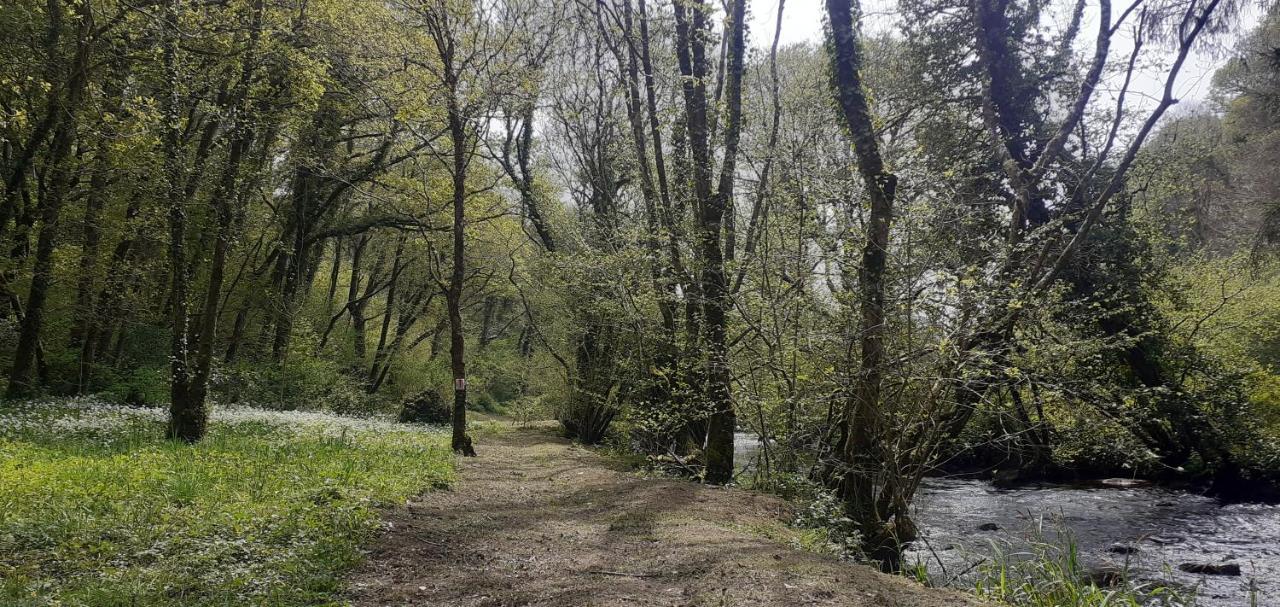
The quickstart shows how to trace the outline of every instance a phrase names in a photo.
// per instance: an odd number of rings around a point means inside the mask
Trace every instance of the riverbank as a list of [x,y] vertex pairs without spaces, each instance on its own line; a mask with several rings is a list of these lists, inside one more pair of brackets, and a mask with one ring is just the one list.
[[[990,445],[965,451],[944,454],[941,465],[934,470],[935,477],[966,478],[988,481],[1003,488],[1013,489],[1041,484],[1070,485],[1085,485],[1109,478],[1138,479],[1167,489],[1211,496],[1226,503],[1263,503],[1280,504],[1280,472],[1273,457],[1250,463],[1241,462],[1250,458],[1243,457],[1229,465],[1177,467],[1163,465],[1147,456],[1130,462],[1121,457],[1108,457],[1095,454],[1094,458],[1076,458],[1070,463],[1056,461],[1048,453],[1040,463],[1026,464],[1007,451],[995,450]],[[1259,449],[1263,451],[1274,451],[1274,446]]]
[[348,597],[356,606],[407,605],[465,606],[531,604],[543,606],[680,605],[822,605],[900,607],[954,607],[979,604],[973,597],[956,591],[928,589],[907,579],[799,549],[800,533],[788,527],[789,506],[777,497],[738,489],[707,486],[680,480],[642,477],[600,454],[571,444],[546,428],[503,428],[476,438],[480,457],[459,462],[459,481],[452,491],[429,493],[390,513],[365,562],[350,580]]
[[[993,583],[1051,591],[1055,588],[1084,589],[1096,581],[1100,598],[1117,591],[1135,597],[1160,594],[1159,605],[1194,604],[1198,607],[1229,607],[1276,604],[1280,597],[1280,505],[1265,503],[1225,503],[1212,497],[1155,483],[1120,478],[1070,483],[1028,482],[1011,486],[962,475],[926,479],[913,506],[913,518],[921,527],[921,537],[906,552],[906,562],[914,571],[926,570],[931,584],[966,589],[991,589]],[[735,458],[749,476],[760,452],[760,442],[751,434],[737,433]],[[1219,576],[1206,574],[1209,569],[1221,569]],[[1067,601],[1070,605],[1095,603]]]

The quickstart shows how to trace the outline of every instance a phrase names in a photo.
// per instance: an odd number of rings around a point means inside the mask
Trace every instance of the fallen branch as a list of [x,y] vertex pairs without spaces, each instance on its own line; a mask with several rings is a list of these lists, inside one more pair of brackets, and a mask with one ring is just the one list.
[[585,573],[593,574],[608,575],[612,576],[629,577],[641,578],[660,577],[662,573],[632,573],[597,570],[590,570]]

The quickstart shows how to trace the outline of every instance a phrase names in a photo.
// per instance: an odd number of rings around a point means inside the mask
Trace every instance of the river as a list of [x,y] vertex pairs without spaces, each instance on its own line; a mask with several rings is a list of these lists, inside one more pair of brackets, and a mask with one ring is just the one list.
[[[1025,553],[1042,528],[1046,539],[1052,540],[1064,529],[1074,537],[1085,566],[1101,569],[1127,567],[1134,579],[1161,580],[1197,590],[1199,607],[1248,606],[1251,587],[1260,606],[1280,606],[1280,506],[1265,504],[1221,504],[1213,499],[1191,493],[1148,486],[1118,487],[1098,483],[1085,485],[1044,484],[1013,489],[998,489],[983,480],[927,479],[914,504],[922,538],[908,551],[907,561],[926,563],[935,577],[955,576],[991,555],[996,548],[1008,554]],[[1235,563],[1242,569],[1240,577],[1183,573],[1177,568],[1182,563],[1212,564]],[[751,434],[739,433],[736,452],[739,461],[749,466],[759,452],[759,443]]]

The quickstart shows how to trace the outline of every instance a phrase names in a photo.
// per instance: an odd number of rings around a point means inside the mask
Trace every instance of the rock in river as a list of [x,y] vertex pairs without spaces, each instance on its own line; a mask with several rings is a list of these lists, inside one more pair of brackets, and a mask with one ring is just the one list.
[[1144,487],[1150,485],[1150,481],[1140,479],[1120,478],[1108,478],[1100,481],[1102,485],[1113,487],[1122,488]]
[[1223,563],[1219,564],[1203,563],[1182,563],[1177,567],[1182,571],[1188,573],[1210,575],[1235,576],[1241,576],[1241,566],[1235,563]]

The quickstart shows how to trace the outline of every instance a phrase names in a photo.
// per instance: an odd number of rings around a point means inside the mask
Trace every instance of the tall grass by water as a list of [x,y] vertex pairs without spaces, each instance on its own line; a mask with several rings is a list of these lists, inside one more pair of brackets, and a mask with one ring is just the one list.
[[1042,517],[1028,533],[1026,544],[1016,549],[993,541],[988,551],[976,561],[976,565],[957,576],[942,581],[931,575],[924,563],[917,563],[910,573],[925,583],[969,587],[980,597],[999,604],[1021,607],[1196,607],[1195,588],[1185,588],[1163,579],[1139,579],[1125,566],[1110,568],[1090,568],[1082,559],[1076,541],[1060,522],[1051,532],[1046,531]]
[[435,429],[315,413],[286,413],[253,408],[216,409],[207,439],[194,446],[163,440],[165,411],[122,407],[87,398],[0,405],[0,603],[6,606],[313,605],[329,602],[340,588],[340,574],[360,560],[360,546],[379,526],[378,510],[426,489],[448,486],[454,472],[446,436]]
[[1194,591],[1179,588],[1160,580],[1141,580],[1132,578],[1127,570],[1091,570],[1082,564],[1074,540],[1064,539],[1057,543],[1036,543],[1028,551],[1018,552],[994,551],[991,560],[979,568],[974,587],[979,596],[1011,605],[1030,607],[1193,607],[1196,603]]

